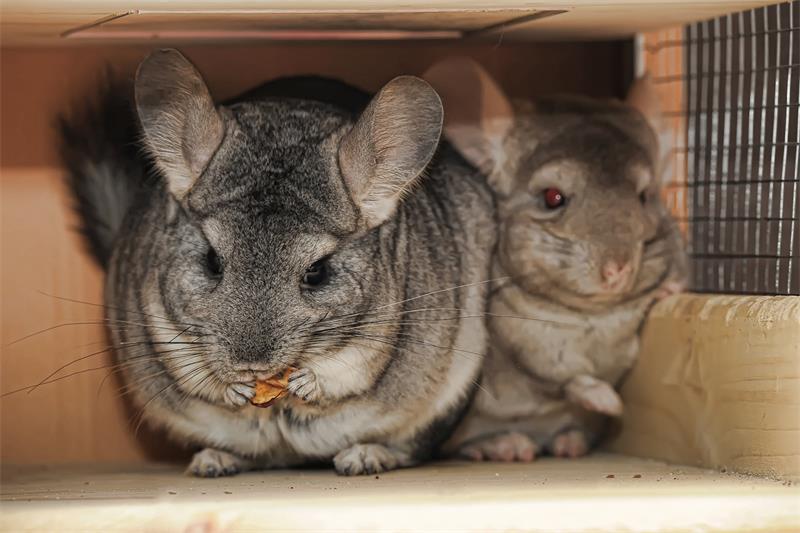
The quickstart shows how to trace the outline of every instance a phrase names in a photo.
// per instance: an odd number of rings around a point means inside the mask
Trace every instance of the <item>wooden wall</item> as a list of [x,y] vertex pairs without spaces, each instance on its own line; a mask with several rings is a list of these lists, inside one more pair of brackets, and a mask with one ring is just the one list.
[[[63,190],[51,123],[56,114],[90,91],[105,63],[129,76],[149,49],[145,47],[85,47],[2,49],[0,80],[0,267],[2,301],[0,332],[0,390],[4,394],[34,384],[61,366],[108,347],[100,320],[102,274],[82,251],[82,244],[70,228],[75,223]],[[214,46],[181,48],[205,75],[213,94],[221,100],[274,76],[305,73],[332,75],[373,90],[397,74],[422,73],[433,62],[448,55],[467,54],[477,59],[495,76],[512,96],[521,97],[557,91],[576,92],[605,97],[624,94],[625,45],[615,42],[577,44],[545,44],[371,43],[324,45]],[[128,423],[133,413],[116,391],[119,383],[112,379],[102,383],[112,356],[105,352],[90,356],[62,371],[59,376],[81,372],[32,391],[11,394],[0,399],[0,459],[4,464],[103,461],[135,461],[147,458],[165,459],[181,455],[159,435],[142,430],[135,437]],[[55,328],[19,342],[14,340],[46,328]]]

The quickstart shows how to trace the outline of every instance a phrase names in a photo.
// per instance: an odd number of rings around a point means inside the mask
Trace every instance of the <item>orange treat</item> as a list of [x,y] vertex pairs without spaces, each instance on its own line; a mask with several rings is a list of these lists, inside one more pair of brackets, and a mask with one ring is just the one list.
[[277,400],[284,397],[288,394],[287,388],[290,375],[296,369],[292,368],[288,368],[282,374],[273,376],[266,380],[256,382],[255,391],[255,395],[251,398],[250,403],[255,406],[263,408],[269,407]]

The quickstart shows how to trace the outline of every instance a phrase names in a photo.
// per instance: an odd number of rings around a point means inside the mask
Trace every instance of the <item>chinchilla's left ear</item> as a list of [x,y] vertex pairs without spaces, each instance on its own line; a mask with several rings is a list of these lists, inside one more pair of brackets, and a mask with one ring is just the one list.
[[343,177],[353,200],[360,210],[366,226],[370,228],[379,225],[393,214],[401,198],[418,180],[437,149],[442,127],[442,105],[439,97],[429,84],[422,80],[411,76],[402,76],[389,81],[373,99],[352,129],[343,138],[339,147],[339,162]]
[[469,58],[457,57],[444,60],[433,65],[423,76],[441,95],[445,112],[445,137],[474,165],[487,175],[490,183],[497,190],[501,191],[505,188],[502,173],[496,172],[502,165],[506,158],[504,142],[514,124],[514,114],[511,102],[492,78],[479,64]]
[[183,198],[206,167],[223,140],[225,129],[223,121],[200,74],[184,56],[174,49],[166,49],[153,52],[140,65],[136,75],[135,86],[136,106],[144,134],[146,145],[166,179],[170,192],[179,200]]

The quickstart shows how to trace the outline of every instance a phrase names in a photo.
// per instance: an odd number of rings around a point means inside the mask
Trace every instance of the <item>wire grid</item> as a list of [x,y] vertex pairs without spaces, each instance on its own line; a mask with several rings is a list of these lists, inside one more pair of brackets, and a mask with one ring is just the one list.
[[798,141],[800,128],[800,0],[734,14],[673,30],[644,36],[644,60],[665,108],[664,118],[673,134],[671,153],[672,180],[665,186],[665,199],[687,237],[692,269],[690,287],[693,291],[750,294],[800,294],[800,149]]

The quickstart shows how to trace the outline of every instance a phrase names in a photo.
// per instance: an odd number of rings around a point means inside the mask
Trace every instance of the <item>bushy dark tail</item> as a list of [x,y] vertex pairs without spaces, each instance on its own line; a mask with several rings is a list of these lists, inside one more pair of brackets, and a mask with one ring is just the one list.
[[122,83],[108,71],[96,97],[76,106],[72,113],[58,117],[57,126],[60,139],[60,154],[67,172],[66,179],[74,200],[74,206],[80,217],[80,230],[86,239],[88,248],[96,260],[105,268],[109,260],[124,218],[135,199],[153,178],[152,166],[141,150],[138,122],[133,102],[133,84]]

